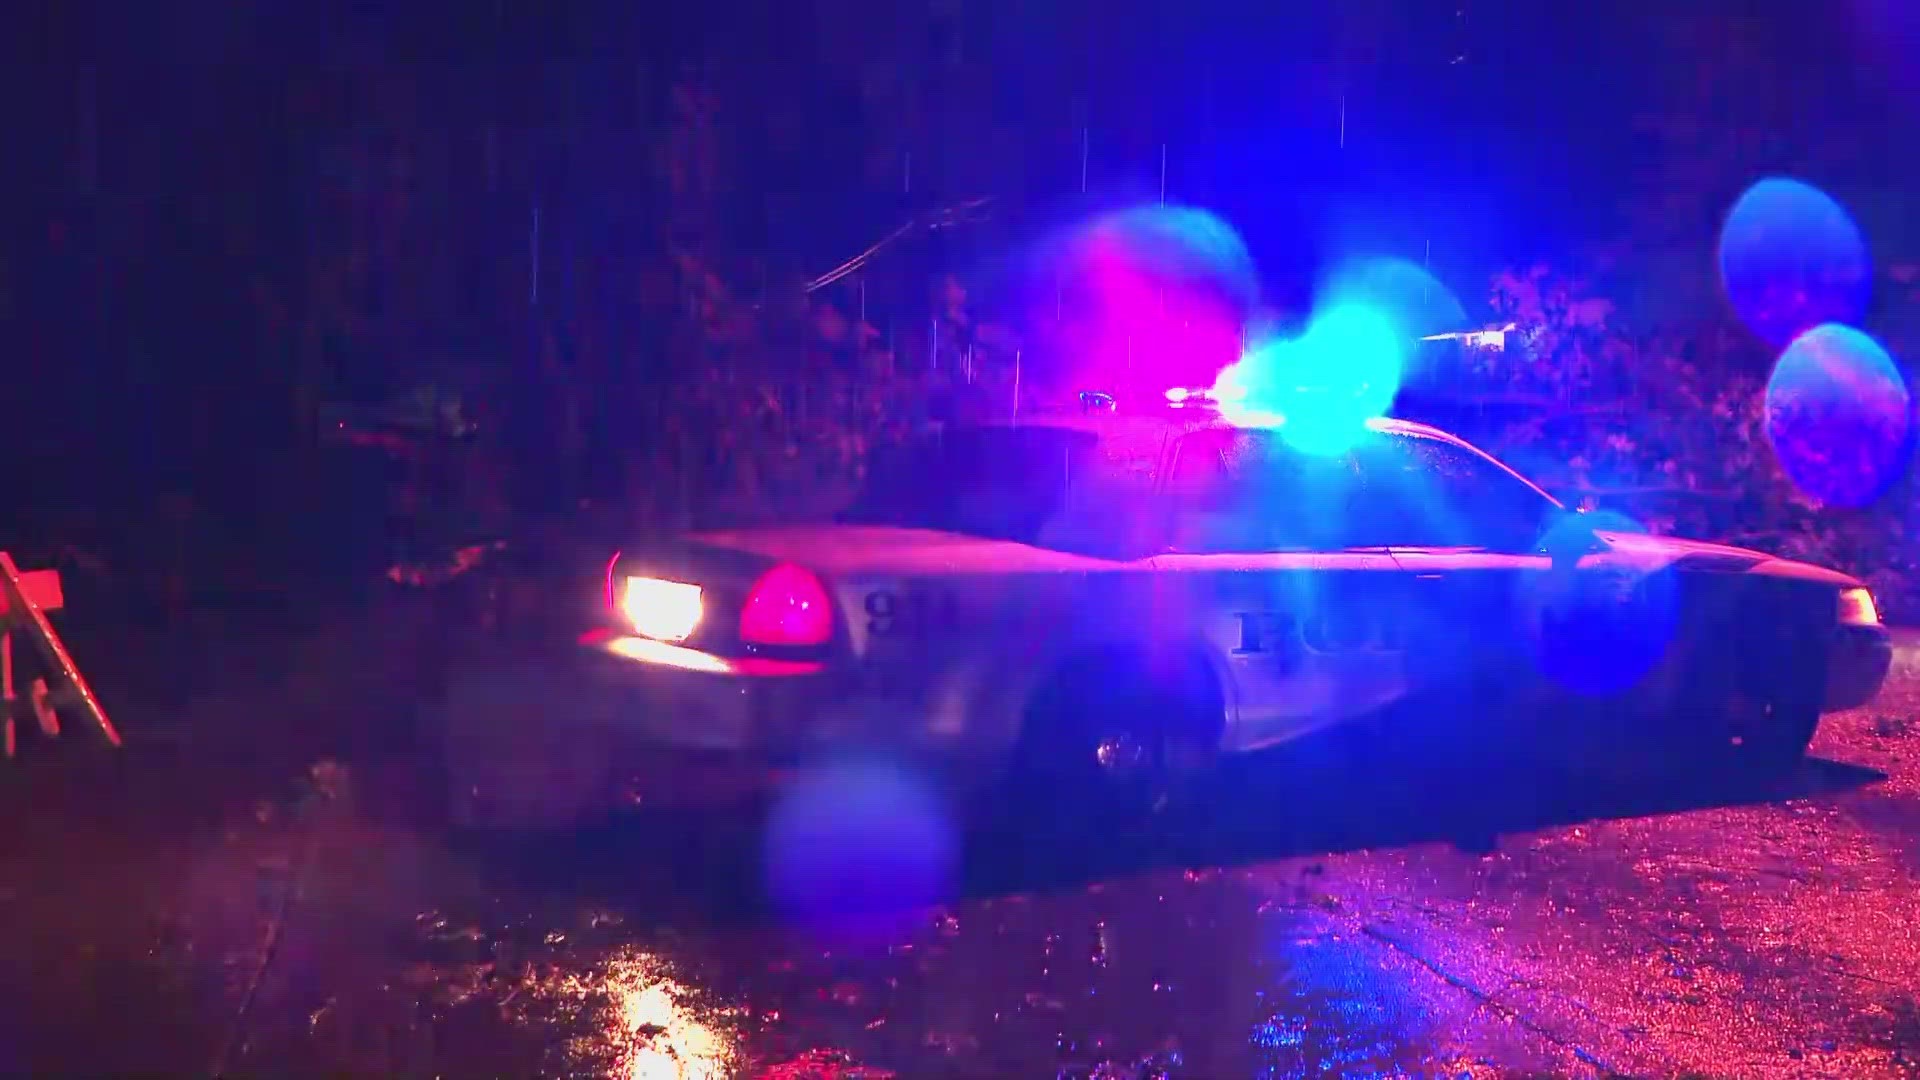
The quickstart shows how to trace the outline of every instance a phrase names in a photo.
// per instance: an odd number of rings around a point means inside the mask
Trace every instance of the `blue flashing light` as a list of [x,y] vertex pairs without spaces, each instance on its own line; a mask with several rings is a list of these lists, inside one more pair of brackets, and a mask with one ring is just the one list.
[[1367,424],[1388,412],[1398,391],[1409,343],[1387,316],[1363,304],[1339,304],[1313,320],[1300,338],[1265,342],[1223,373],[1212,392],[1233,405],[1222,412],[1232,422],[1253,426],[1281,426],[1288,441],[1306,453],[1342,453],[1364,434]]

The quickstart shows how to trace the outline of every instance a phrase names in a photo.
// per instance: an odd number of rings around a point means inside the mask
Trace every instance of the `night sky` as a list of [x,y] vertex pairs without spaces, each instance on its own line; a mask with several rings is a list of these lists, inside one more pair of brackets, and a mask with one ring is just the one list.
[[[1070,2],[559,4],[499,3],[61,6],[17,38],[40,62],[7,66],[0,82],[12,140],[4,221],[10,303],[9,346],[70,410],[168,417],[204,398],[202,383],[272,396],[284,369],[240,362],[260,352],[259,291],[299,297],[329,146],[350,131],[392,141],[437,132],[462,143],[456,171],[419,203],[474,250],[455,261],[484,270],[524,259],[530,205],[543,205],[549,243],[640,259],[655,245],[661,199],[649,157],[671,84],[691,71],[722,95],[731,157],[719,211],[732,242],[797,280],[839,263],[912,212],[979,193],[996,197],[994,220],[932,255],[983,276],[1048,225],[1100,204],[1157,199],[1164,145],[1169,199],[1215,208],[1243,231],[1272,288],[1282,295],[1333,257],[1359,252],[1422,260],[1463,294],[1479,293],[1488,271],[1520,260],[1558,259],[1592,241],[1636,235],[1644,252],[1700,248],[1743,185],[1767,171],[1804,174],[1851,205],[1881,253],[1911,248],[1896,186],[1909,172],[1917,116],[1894,89],[1913,63],[1873,4],[1554,5],[1505,0],[1357,0],[1337,5]],[[498,177],[483,180],[477,134],[490,124],[521,133]],[[478,315],[409,348],[458,348],[494,333]],[[912,181],[895,190],[873,173],[880,152],[911,156]],[[861,95],[875,79],[893,95]]]

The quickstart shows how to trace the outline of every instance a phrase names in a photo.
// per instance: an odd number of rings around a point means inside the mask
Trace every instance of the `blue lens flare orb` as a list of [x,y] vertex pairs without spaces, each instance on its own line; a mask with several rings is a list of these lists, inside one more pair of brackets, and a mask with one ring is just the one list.
[[1044,306],[1035,314],[1059,336],[1062,352],[1077,357],[1084,369],[1071,373],[1075,382],[1134,394],[1174,385],[1203,385],[1241,354],[1242,327],[1259,293],[1251,254],[1233,226],[1208,211],[1190,207],[1150,206],[1111,211],[1089,219],[1051,246]]
[[1576,572],[1554,572],[1535,580],[1524,602],[1531,606],[1530,621],[1536,627],[1534,660],[1541,673],[1561,688],[1584,696],[1601,697],[1627,692],[1643,680],[1666,655],[1678,631],[1680,606],[1679,581],[1671,566],[1633,557],[1631,535],[1646,533],[1645,528],[1611,511],[1570,516],[1551,527],[1542,542],[1549,551],[1582,545],[1595,533],[1612,538],[1627,549],[1625,559],[1606,566],[1583,566]]
[[1908,383],[1890,355],[1870,335],[1843,325],[1825,324],[1801,334],[1782,352],[1766,387],[1766,434],[1783,472],[1804,494],[1824,504],[1850,508],[1864,507],[1879,498],[1906,468],[1912,451],[1912,403]]
[[1394,325],[1398,332],[1412,340],[1433,334],[1457,332],[1469,324],[1463,305],[1431,272],[1407,260],[1388,257],[1369,257],[1346,260],[1334,267],[1317,291],[1328,303],[1341,306],[1356,305],[1370,309]]
[[1207,210],[1181,206],[1149,206],[1115,211],[1094,220],[1087,235],[1106,254],[1120,253],[1132,264],[1162,276],[1166,285],[1188,285],[1213,292],[1242,310],[1250,307],[1259,292],[1253,262],[1244,240],[1230,224]]
[[914,909],[950,898],[958,870],[959,841],[950,813],[932,786],[907,767],[882,757],[855,757],[826,761],[803,770],[779,797],[768,820],[764,840],[765,874],[771,898],[790,923],[825,937],[857,939],[888,932],[914,917]]
[[1344,453],[1365,433],[1367,421],[1386,414],[1397,394],[1409,341],[1394,322],[1374,307],[1345,302],[1318,314],[1298,338],[1273,340],[1256,346],[1215,382],[1215,396],[1235,404],[1222,415],[1243,426],[1276,426],[1288,443],[1303,452],[1326,455]]
[[1808,183],[1785,178],[1766,178],[1754,184],[1735,203],[1723,223],[1719,243],[1719,266],[1723,288],[1734,311],[1751,332],[1777,348],[1822,323],[1859,323],[1871,299],[1872,267],[1867,245],[1851,216],[1837,201]]

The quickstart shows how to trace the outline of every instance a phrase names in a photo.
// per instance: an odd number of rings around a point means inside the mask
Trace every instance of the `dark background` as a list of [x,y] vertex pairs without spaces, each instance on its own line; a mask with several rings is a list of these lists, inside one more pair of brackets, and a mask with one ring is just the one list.
[[[0,71],[8,148],[0,271],[0,355],[6,356],[8,517],[83,510],[144,523],[174,499],[242,534],[313,534],[309,454],[318,400],[375,400],[428,378],[510,389],[551,348],[582,353],[580,310],[613,311],[594,331],[636,385],[687,375],[662,369],[683,308],[661,280],[689,252],[740,295],[775,298],[859,250],[912,212],[983,194],[996,200],[987,222],[907,247],[869,275],[875,303],[907,316],[926,306],[923,278],[942,268],[969,273],[985,299],[1039,231],[1092,206],[1158,198],[1163,147],[1169,198],[1214,208],[1243,231],[1260,263],[1267,295],[1286,307],[1333,254],[1372,250],[1424,261],[1475,308],[1491,269],[1610,244],[1627,252],[1647,295],[1678,305],[1718,302],[1705,266],[1719,213],[1757,172],[1806,174],[1853,205],[1880,253],[1908,249],[1898,191],[1910,178],[1915,114],[1901,103],[1914,66],[1892,8],[1823,4],[1556,5],[1495,0],[1361,0],[1264,12],[1229,3],[838,2],[566,5],[493,0],[470,3],[50,7],[17,38],[24,60]],[[690,93],[712,111],[708,122],[689,120]]]

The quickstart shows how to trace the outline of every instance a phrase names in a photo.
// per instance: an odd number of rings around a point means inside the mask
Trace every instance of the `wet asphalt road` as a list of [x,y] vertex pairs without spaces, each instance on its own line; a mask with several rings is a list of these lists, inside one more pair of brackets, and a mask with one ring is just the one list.
[[[1896,1077],[1920,1075],[1920,677],[1904,676],[1870,709],[1828,718],[1809,766],[1785,787],[1761,792],[1673,782],[1587,793],[1556,786],[1331,782],[1307,770],[1289,788],[1224,789],[1208,816],[1159,837],[1117,837],[1104,848],[987,857],[966,869],[955,900],[826,929],[793,927],[748,897],[755,846],[716,832],[696,844],[659,819],[568,843],[475,853],[410,824],[379,765],[322,768],[299,784],[260,783],[261,761],[137,745],[117,763],[65,746],[6,789],[10,831],[0,869],[2,1073],[717,1077],[1221,1077],[1532,1076]],[[287,723],[321,726],[352,686],[277,687]]]

